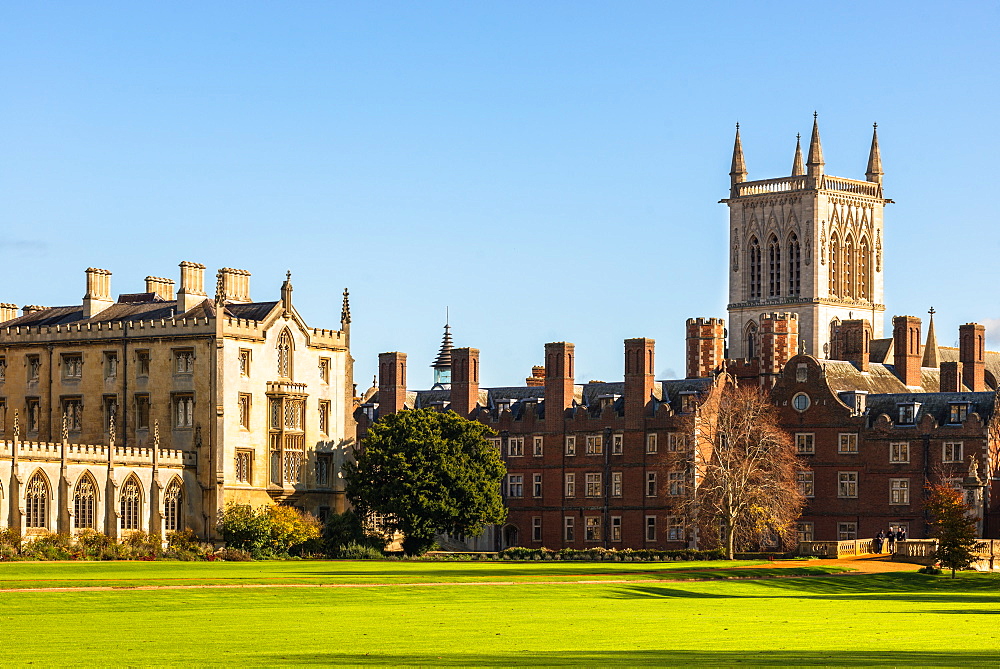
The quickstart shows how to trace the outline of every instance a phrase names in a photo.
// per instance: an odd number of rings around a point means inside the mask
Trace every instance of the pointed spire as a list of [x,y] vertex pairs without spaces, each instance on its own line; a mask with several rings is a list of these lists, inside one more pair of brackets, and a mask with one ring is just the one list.
[[731,175],[731,185],[735,187],[735,184],[745,182],[748,174],[744,158],[739,129],[739,124],[737,123],[730,177]]
[[804,167],[801,146],[801,136],[798,132],[796,136],[797,139],[791,174],[791,176],[802,176],[806,174],[805,168]]
[[932,306],[929,311],[930,317],[926,342],[923,354],[922,367],[938,368],[940,365],[939,351],[934,328],[934,315],[935,311]]
[[883,175],[877,131],[877,123],[873,123],[873,134],[870,152],[866,174],[867,181],[882,184]]
[[342,328],[351,323],[351,319],[349,299],[349,290],[345,287],[343,294],[343,299],[341,321]]
[[807,161],[808,174],[811,176],[822,176],[823,170],[824,162],[818,125],[818,113],[814,111],[814,120]]
[[451,354],[453,346],[452,337],[450,330],[450,325],[446,322],[444,328],[444,332],[440,349],[437,357],[431,366],[436,369],[446,369],[450,370],[451,364]]
[[286,273],[286,278],[281,287],[281,294],[282,306],[286,313],[291,311],[292,305],[292,295],[293,287],[291,283],[291,273],[289,269]]

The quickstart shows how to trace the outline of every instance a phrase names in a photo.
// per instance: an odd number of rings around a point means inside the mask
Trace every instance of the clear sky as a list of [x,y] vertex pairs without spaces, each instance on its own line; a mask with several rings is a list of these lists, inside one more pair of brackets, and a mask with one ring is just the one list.
[[878,121],[889,206],[884,217],[887,313],[924,315],[934,305],[939,343],[953,345],[961,322],[988,322],[993,345],[1000,344],[997,190],[1000,3],[994,2],[504,2],[4,2],[0,13],[0,301],[51,306],[80,303],[86,266],[110,269],[114,293],[141,291],[146,274],[176,278],[182,259],[217,267],[248,268],[254,300],[277,299],[285,269],[292,270],[296,305],[312,326],[338,327],[342,288],[351,288],[357,384],[367,388],[381,351],[409,352],[411,387],[428,387],[447,305],[457,345],[480,348],[484,385],[519,384],[541,358],[545,341],[576,342],[578,381],[621,379],[623,338],[656,338],[658,377],[683,376],[683,323],[690,316],[725,316],[727,211],[717,200],[727,195],[734,122],[740,121],[751,179],[784,176],[790,172],[796,131],[806,134],[818,109],[828,174],[864,179],[872,121]]

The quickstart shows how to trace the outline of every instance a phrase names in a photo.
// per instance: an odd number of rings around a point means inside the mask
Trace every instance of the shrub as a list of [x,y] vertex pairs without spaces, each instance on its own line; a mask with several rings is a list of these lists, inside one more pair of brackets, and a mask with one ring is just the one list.
[[352,542],[340,548],[337,553],[337,557],[342,559],[359,560],[382,560],[384,556],[381,551],[369,545],[360,544]]
[[265,513],[270,525],[270,545],[271,553],[275,555],[285,555],[300,548],[306,543],[321,538],[321,523],[311,514],[302,512],[293,507],[280,505],[267,507]]
[[213,554],[215,558],[226,561],[243,562],[251,561],[254,559],[252,554],[245,550],[229,548],[223,548]]
[[72,556],[72,539],[67,535],[49,533],[37,537],[22,548],[21,554],[26,557],[42,560],[69,560]]
[[12,550],[15,555],[20,553],[22,542],[22,538],[20,534],[11,528],[0,530],[0,546]]
[[129,557],[136,559],[154,559],[162,553],[162,545],[160,540],[154,536],[142,531],[133,531],[122,540],[121,544],[125,550],[123,552]]
[[936,567],[932,566],[926,566],[919,569],[918,572],[919,573],[931,575],[940,575],[942,572],[942,570]]
[[249,505],[229,503],[222,512],[218,525],[218,529],[228,547],[247,551],[256,558],[265,557],[269,551],[269,543],[271,538],[270,525],[270,520],[264,508],[257,510]]

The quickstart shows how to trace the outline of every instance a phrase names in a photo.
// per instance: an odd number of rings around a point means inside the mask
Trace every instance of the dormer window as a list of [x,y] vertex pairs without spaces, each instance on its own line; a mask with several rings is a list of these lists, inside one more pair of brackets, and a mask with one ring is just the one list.
[[697,393],[693,392],[688,392],[684,393],[681,393],[681,413],[691,413],[695,411],[697,404]]
[[961,424],[965,422],[968,416],[969,408],[969,403],[962,402],[960,403],[951,403],[949,406],[949,424]]
[[918,406],[916,403],[898,404],[898,425],[914,425]]

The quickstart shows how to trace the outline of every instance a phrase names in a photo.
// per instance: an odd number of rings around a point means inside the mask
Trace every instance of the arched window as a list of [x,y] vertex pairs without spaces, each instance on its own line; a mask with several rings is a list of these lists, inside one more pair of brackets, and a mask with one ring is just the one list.
[[768,241],[769,281],[769,289],[768,293],[769,297],[779,296],[781,291],[781,248],[776,238],[773,234]]
[[78,482],[75,488],[73,497],[74,511],[74,528],[79,529],[93,529],[95,520],[96,488],[92,478],[85,473]]
[[130,477],[123,486],[120,496],[121,530],[140,530],[140,515],[142,499],[140,486],[138,482],[134,477]]
[[854,252],[854,245],[852,237],[848,235],[845,240],[843,254],[843,288],[842,292],[843,296],[852,298],[855,297],[854,274],[855,261]]
[[759,299],[761,296],[761,250],[757,240],[754,236],[750,241],[748,248],[749,289],[749,299]]
[[747,359],[752,359],[756,357],[757,343],[757,337],[758,329],[755,323],[751,322],[746,326],[745,333],[745,353],[744,357]]
[[165,531],[179,531],[182,525],[181,520],[182,489],[180,484],[177,480],[173,480],[168,486],[164,494],[163,513]]
[[788,247],[788,294],[794,296],[799,295],[801,290],[801,256],[800,245],[796,234],[794,232],[789,236]]
[[292,379],[292,360],[293,342],[291,334],[286,327],[279,336],[277,345],[278,359],[278,373],[281,378]]
[[837,234],[833,233],[830,240],[829,277],[829,292],[831,296],[838,296],[840,293],[840,280],[839,267],[840,253],[839,242]]
[[858,298],[865,300],[872,300],[871,285],[871,265],[870,248],[867,238],[862,238],[859,244],[858,255]]
[[26,504],[25,523],[25,528],[48,528],[49,492],[48,484],[42,472],[36,472],[29,481],[26,489],[25,500]]

